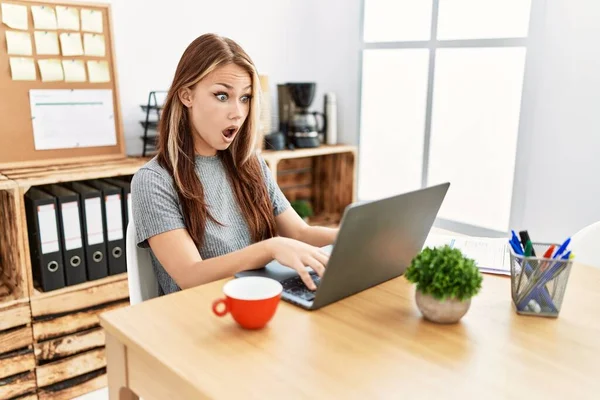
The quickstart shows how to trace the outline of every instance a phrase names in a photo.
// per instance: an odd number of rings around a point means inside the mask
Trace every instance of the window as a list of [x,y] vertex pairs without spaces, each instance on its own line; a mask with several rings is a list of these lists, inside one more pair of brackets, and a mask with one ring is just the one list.
[[443,219],[502,232],[508,230],[512,192],[531,0],[364,0],[363,53],[361,99],[359,200],[371,200],[447,181],[452,183],[438,216]]

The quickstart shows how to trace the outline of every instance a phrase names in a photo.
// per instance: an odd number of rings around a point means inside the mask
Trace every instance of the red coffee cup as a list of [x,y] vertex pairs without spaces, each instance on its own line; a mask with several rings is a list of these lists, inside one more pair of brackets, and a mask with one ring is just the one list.
[[[258,329],[263,327],[271,320],[274,315],[280,300],[282,291],[282,285],[277,281],[269,278],[249,276],[235,279],[228,282],[224,285],[223,290],[225,297],[214,301],[212,307],[213,311],[217,316],[221,317],[229,313],[238,324],[244,328],[249,329]],[[225,307],[221,310],[217,310],[221,304]]]

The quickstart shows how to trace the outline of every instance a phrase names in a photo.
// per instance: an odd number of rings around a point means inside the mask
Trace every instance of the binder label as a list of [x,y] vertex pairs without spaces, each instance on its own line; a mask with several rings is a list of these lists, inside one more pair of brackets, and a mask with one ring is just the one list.
[[131,193],[128,193],[127,195],[127,199],[128,217],[128,221],[132,221],[132,206],[131,197]]
[[42,205],[37,207],[41,248],[43,254],[58,252],[59,250],[58,233],[57,220],[54,204],[49,204],[47,205]]
[[80,248],[82,247],[82,243],[80,222],[78,206],[78,202],[74,201],[74,202],[63,203],[61,208],[62,212],[62,223],[65,240],[65,249],[70,250]]
[[111,241],[123,239],[122,207],[121,201],[121,197],[118,193],[114,195],[105,196],[105,205],[106,213],[107,231],[108,241]]
[[93,198],[85,199],[85,215],[87,236],[89,245],[103,243],[104,239],[103,236],[104,234],[102,221],[101,198],[99,197]]

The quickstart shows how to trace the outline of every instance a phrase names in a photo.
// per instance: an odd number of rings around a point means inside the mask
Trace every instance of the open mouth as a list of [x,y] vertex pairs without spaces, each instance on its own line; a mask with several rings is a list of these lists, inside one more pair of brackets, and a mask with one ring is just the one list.
[[237,127],[230,127],[222,131],[222,133],[226,139],[232,139],[238,129]]

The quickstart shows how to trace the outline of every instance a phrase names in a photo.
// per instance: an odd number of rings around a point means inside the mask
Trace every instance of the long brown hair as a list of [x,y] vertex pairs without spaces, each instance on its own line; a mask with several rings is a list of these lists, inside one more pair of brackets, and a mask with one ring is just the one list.
[[178,64],[173,81],[166,98],[159,124],[158,162],[172,174],[182,208],[185,224],[190,235],[197,246],[201,247],[204,241],[206,221],[210,219],[220,224],[208,211],[204,196],[204,190],[195,168],[195,152],[191,122],[187,110],[179,98],[178,93],[183,88],[193,88],[196,84],[217,68],[232,63],[241,67],[247,71],[252,81],[252,93],[249,114],[233,142],[227,150],[217,152],[224,165],[240,208],[254,242],[275,236],[276,228],[272,205],[269,198],[260,163],[255,152],[255,146],[259,117],[260,86],[255,66],[250,58],[239,45],[230,39],[211,34],[206,34],[197,38],[187,47]]

